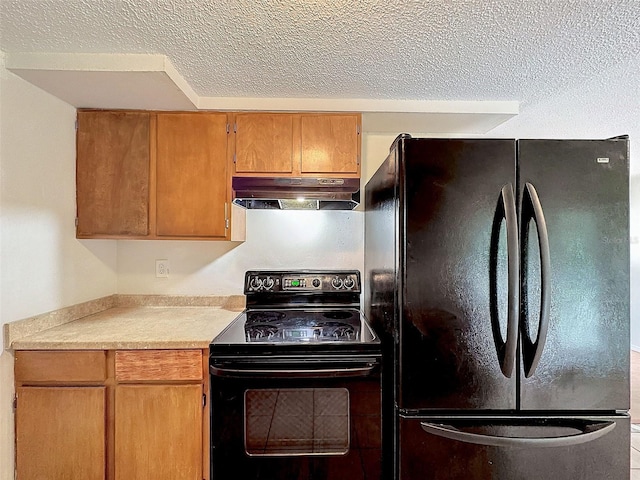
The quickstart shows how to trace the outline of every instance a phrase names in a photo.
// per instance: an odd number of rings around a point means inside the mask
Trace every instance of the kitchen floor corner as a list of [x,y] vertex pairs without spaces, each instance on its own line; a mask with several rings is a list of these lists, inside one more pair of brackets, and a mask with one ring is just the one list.
[[640,352],[631,351],[631,407],[630,411],[632,424],[631,441],[631,480],[640,480]]

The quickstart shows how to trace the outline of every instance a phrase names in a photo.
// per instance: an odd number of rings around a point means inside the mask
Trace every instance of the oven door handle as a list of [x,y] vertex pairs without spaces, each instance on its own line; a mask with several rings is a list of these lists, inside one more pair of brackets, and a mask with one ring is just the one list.
[[276,378],[325,378],[348,377],[364,377],[370,375],[375,368],[377,364],[367,364],[366,366],[335,368],[292,369],[288,370],[284,369],[263,368],[233,368],[210,365],[210,373],[215,376],[236,377],[253,377]]

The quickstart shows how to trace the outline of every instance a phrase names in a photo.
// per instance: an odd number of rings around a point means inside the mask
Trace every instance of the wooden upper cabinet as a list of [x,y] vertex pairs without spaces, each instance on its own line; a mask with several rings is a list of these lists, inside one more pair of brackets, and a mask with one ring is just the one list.
[[228,187],[227,164],[227,113],[163,113],[157,115],[156,204],[156,232],[158,236],[219,238],[224,239],[227,235],[227,195]]
[[[110,111],[82,110],[78,112],[77,155],[77,238],[175,239],[222,240],[244,241],[244,209],[231,204],[231,176],[321,177],[339,177],[360,178],[361,114],[352,113],[190,112]],[[233,141],[229,142],[229,119],[234,123]]]
[[360,115],[317,114],[319,115],[301,115],[301,173],[333,173],[358,174],[360,163],[360,137],[359,133],[360,121]]
[[293,145],[293,116],[286,114],[252,113],[240,113],[236,115],[235,128],[235,172],[267,173],[291,173],[293,169],[294,156]]
[[76,185],[77,189],[77,237],[82,238],[94,236],[123,235],[144,236],[149,234],[150,123],[148,112],[123,112],[79,111],[78,116]]
[[235,159],[234,176],[281,176],[286,177],[309,176],[323,176],[360,177],[360,162],[361,140],[360,134],[361,114],[323,113],[304,114],[298,113],[235,113]]
[[233,208],[231,204],[227,114],[215,112],[170,112],[79,110],[78,115],[76,183],[77,187],[77,238],[244,240],[244,211],[239,207]]

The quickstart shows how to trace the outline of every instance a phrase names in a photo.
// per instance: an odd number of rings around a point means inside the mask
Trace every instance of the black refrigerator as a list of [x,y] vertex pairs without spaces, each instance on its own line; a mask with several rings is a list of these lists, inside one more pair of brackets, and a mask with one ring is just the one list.
[[365,313],[383,340],[383,428],[385,480],[469,479],[629,479],[630,405],[629,209],[628,136],[602,140],[427,139],[400,135],[393,143],[389,155],[365,187]]

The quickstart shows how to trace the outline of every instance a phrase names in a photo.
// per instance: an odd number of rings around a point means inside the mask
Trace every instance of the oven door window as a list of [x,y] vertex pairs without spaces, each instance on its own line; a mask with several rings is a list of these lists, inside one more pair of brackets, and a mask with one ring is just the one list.
[[296,388],[292,389],[250,389],[245,391],[245,451],[250,456],[333,455],[343,455],[348,453],[350,442],[349,393],[346,388]]

